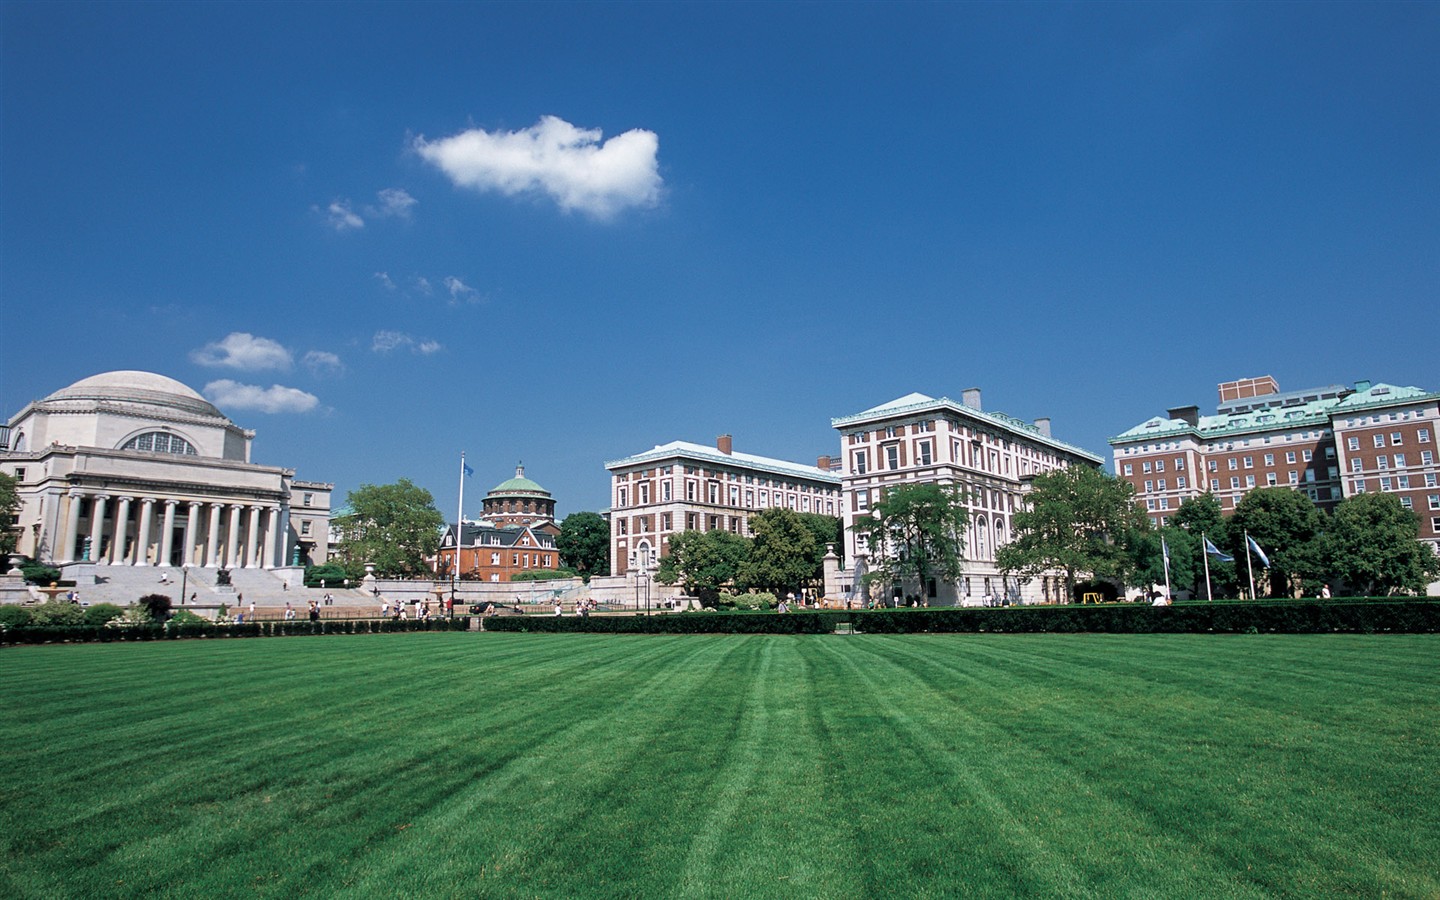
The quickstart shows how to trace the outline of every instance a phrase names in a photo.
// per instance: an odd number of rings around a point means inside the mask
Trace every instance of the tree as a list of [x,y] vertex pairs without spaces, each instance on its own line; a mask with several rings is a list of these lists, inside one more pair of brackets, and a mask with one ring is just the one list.
[[1158,529],[1150,528],[1132,532],[1124,542],[1131,552],[1130,580],[1140,584],[1164,585],[1166,580],[1164,550],[1168,548],[1170,558],[1169,569],[1169,581],[1172,592],[1187,588],[1198,594],[1196,582],[1203,579],[1203,570],[1198,568],[1201,543],[1199,536],[1177,527],[1168,526]]
[[21,505],[18,493],[17,480],[11,475],[0,473],[0,554],[12,553],[16,547],[17,535],[15,524]]
[[1246,559],[1249,550],[1245,542],[1246,533],[1262,548],[1269,560],[1269,586],[1257,578],[1256,591],[1267,596],[1287,596],[1300,589],[1306,580],[1317,581],[1324,571],[1318,538],[1324,523],[1324,516],[1307,495],[1287,487],[1276,486],[1251,490],[1241,499],[1229,521],[1228,551],[1236,560],[1237,580],[1246,581],[1252,566],[1258,570],[1264,565],[1258,558]]
[[609,575],[610,527],[602,516],[594,512],[577,512],[569,515],[562,521],[556,543],[562,563],[576,571],[588,583],[593,575]]
[[348,494],[347,505],[351,512],[334,520],[343,535],[341,558],[352,577],[359,577],[366,563],[374,563],[376,574],[384,576],[407,576],[429,573],[427,559],[435,555],[444,521],[429,492],[402,478],[395,484],[378,486],[366,484]]
[[[1224,518],[1219,500],[1209,492],[1202,495],[1186,499],[1171,518],[1172,524],[1183,529],[1195,538],[1197,554],[1193,561],[1196,581],[1195,585],[1197,597],[1202,594],[1207,562],[1204,558],[1204,541],[1208,539],[1218,550],[1228,545],[1229,526]],[[1234,596],[1236,582],[1235,563],[1222,561],[1212,556],[1208,561],[1211,596]]]
[[749,539],[721,530],[704,532],[689,530],[670,536],[670,554],[662,558],[655,579],[662,584],[683,583],[687,593],[700,599],[702,605],[713,607],[717,604],[721,588],[734,583],[737,573],[748,557],[750,546]]
[[813,531],[796,511],[775,506],[751,517],[750,526],[753,536],[748,557],[738,570],[736,578],[737,586],[771,592],[779,596],[814,584],[823,574],[822,564],[823,552],[816,554],[819,543]]
[[859,518],[851,528],[866,536],[872,570],[892,585],[903,585],[911,579],[918,583],[918,594],[927,594],[932,579],[955,583],[963,574],[963,541],[968,522],[968,514],[962,490],[954,485],[914,484],[888,489],[883,499],[872,507],[873,518]]
[[1322,555],[1330,572],[1342,579],[1357,593],[1368,596],[1390,595],[1396,593],[1423,593],[1429,582],[1440,579],[1440,557],[1419,539],[1420,519],[1413,511],[1406,509],[1394,495],[1382,493],[1363,493],[1346,498],[1336,508],[1322,540]]
[[1089,573],[1096,577],[1124,580],[1134,560],[1126,542],[1136,533],[1143,533],[1150,527],[1144,512],[1135,504],[1133,486],[1100,470],[1076,465],[1035,476],[1023,508],[1012,517],[1012,541],[999,549],[996,557],[1000,570],[1027,580],[1049,570],[1061,570],[1065,575],[1067,596],[1072,598],[1077,573]]

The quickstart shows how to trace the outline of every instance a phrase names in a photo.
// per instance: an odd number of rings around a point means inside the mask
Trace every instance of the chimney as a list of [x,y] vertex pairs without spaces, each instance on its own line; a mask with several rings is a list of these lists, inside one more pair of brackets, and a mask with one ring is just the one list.
[[962,391],[962,404],[976,410],[981,410],[981,390],[977,387],[972,387]]
[[722,453],[728,456],[732,454],[732,436],[729,434],[724,434],[717,437],[716,442],[717,449]]
[[817,459],[816,466],[819,470],[827,472],[830,471],[831,465],[831,457],[827,455],[820,455]]
[[1195,405],[1188,405],[1167,410],[1167,418],[1174,420],[1181,420],[1193,427],[1198,427],[1198,420],[1199,408]]
[[1051,437],[1051,419],[1048,417],[1042,417],[1034,420],[1034,425],[1044,437]]
[[1369,390],[1372,386],[1372,382],[1369,380],[1357,380],[1355,383],[1355,390],[1357,393]]

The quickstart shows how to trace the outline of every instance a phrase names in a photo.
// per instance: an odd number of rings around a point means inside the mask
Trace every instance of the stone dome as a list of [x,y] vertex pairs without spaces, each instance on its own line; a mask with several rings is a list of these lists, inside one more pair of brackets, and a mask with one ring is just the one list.
[[122,370],[103,373],[85,378],[47,396],[43,402],[78,401],[105,401],[165,408],[207,417],[225,418],[219,410],[196,391],[177,380],[155,373],[131,370]]

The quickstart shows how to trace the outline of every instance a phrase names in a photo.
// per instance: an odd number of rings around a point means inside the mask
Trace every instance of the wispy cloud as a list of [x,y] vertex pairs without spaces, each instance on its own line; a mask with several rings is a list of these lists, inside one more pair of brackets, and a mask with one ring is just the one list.
[[219,341],[211,343],[190,353],[190,359],[200,365],[210,367],[223,367],[246,371],[287,370],[292,366],[292,356],[289,350],[276,341],[242,332],[234,332]]
[[397,285],[390,277],[387,272],[380,271],[375,273],[373,277],[387,290],[392,292],[397,290]]
[[414,289],[428,296],[433,293],[433,288],[429,280],[421,276],[416,276],[413,280]]
[[367,212],[376,217],[393,217],[407,220],[411,218],[413,208],[419,202],[407,192],[402,189],[394,188],[387,188],[378,192],[379,206],[367,207]]
[[327,223],[337,231],[342,232],[364,228],[365,221],[350,208],[348,201],[336,200],[326,208]]
[[452,305],[468,302],[476,302],[479,298],[479,291],[467,285],[456,276],[447,276],[444,280],[444,284],[450,295]]
[[509,196],[532,192],[550,196],[563,210],[583,212],[597,219],[608,219],[628,207],[651,207],[659,203],[663,182],[658,172],[658,135],[643,129],[630,130],[601,142],[601,129],[581,129],[555,116],[546,116],[530,128],[511,132],[473,129],[431,142],[422,136],[415,139],[414,147],[419,156],[442,170],[454,184],[484,192],[493,190]]
[[302,360],[302,364],[314,374],[318,376],[337,376],[345,373],[345,368],[338,355],[325,351],[311,350],[306,353]]
[[424,355],[430,355],[438,352],[444,348],[438,341],[427,339],[421,340],[402,332],[387,330],[376,331],[372,341],[372,350],[379,353],[388,353],[398,350],[405,350]]
[[202,393],[217,406],[229,409],[253,410],[265,413],[305,413],[314,410],[320,403],[316,396],[297,389],[278,385],[267,388],[244,384],[229,380],[217,380],[206,385]]

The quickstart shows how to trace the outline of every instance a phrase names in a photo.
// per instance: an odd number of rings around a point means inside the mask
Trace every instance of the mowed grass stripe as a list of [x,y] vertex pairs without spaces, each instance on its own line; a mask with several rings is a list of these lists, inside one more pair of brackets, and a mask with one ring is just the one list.
[[1068,896],[1440,895],[1433,859],[1440,858],[1440,676],[1435,636],[633,636],[412,634],[8,649],[0,653],[0,680],[19,701],[0,708],[0,738],[22,775],[0,786],[0,896],[916,896],[1062,894]]

